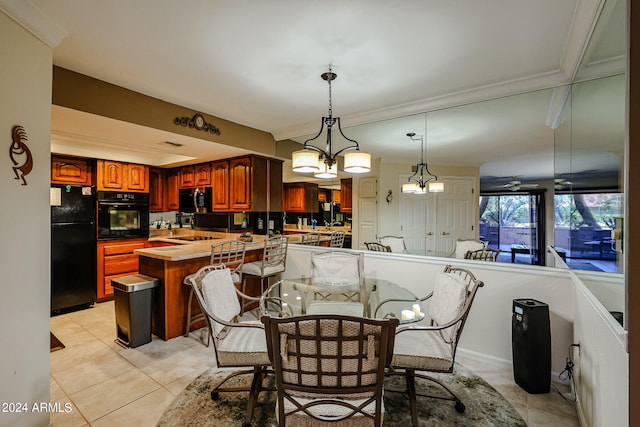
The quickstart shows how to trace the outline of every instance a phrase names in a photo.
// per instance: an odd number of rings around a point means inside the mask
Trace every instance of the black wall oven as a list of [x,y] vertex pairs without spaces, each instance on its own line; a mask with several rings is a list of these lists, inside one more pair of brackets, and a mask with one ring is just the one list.
[[98,213],[97,211],[98,233],[98,240],[121,239],[144,238],[149,236],[149,195],[146,193],[129,193],[121,192],[99,191],[97,195]]

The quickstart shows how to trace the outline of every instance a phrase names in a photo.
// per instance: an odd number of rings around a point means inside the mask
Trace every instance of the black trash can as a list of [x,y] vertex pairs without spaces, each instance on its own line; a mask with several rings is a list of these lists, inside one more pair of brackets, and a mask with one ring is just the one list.
[[116,342],[126,347],[134,348],[151,342],[153,294],[153,289],[159,285],[159,280],[153,277],[137,274],[113,279],[111,283],[114,290],[114,297],[117,332]]
[[515,382],[526,391],[532,394],[548,393],[550,389],[551,375],[551,345],[549,311],[547,304],[533,299],[514,299],[513,303],[512,320],[512,351]]

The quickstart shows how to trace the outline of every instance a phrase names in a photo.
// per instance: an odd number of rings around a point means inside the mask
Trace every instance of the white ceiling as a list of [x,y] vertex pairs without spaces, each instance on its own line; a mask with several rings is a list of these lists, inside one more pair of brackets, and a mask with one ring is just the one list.
[[[580,68],[585,76],[604,75],[624,71],[624,0],[600,0],[408,0],[397,2],[378,0],[325,1],[247,0],[133,0],[0,0],[0,8],[41,36],[48,29],[63,40],[54,47],[54,64],[157,98],[272,133],[276,141],[289,138],[299,140],[318,131],[321,116],[327,114],[328,88],[319,75],[331,64],[338,77],[333,83],[333,113],[341,117],[347,136],[358,139],[362,148],[385,161],[416,163],[420,148],[404,135],[408,132],[425,133],[424,115],[414,114],[432,110],[426,125],[428,161],[445,164],[469,164],[481,166],[482,175],[523,175],[553,168],[553,131],[548,120],[556,115],[560,98],[550,89],[573,81]],[[201,144],[196,140],[54,106],[52,120],[52,149],[75,154],[107,153],[154,165],[176,165],[234,154],[233,148]],[[614,34],[600,29],[604,22],[620,27]],[[162,142],[169,140],[186,144],[182,149],[171,148]],[[549,89],[472,105],[466,104],[539,90]],[[585,49],[592,33],[598,42]]]

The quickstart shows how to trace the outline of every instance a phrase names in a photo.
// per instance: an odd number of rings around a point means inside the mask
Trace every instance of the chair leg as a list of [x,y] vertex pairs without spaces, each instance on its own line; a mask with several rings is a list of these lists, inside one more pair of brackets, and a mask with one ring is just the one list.
[[[190,285],[190,291],[187,306],[187,312],[186,317],[184,337],[188,337],[191,330],[192,324],[195,322],[192,318],[192,304],[194,292],[193,288]],[[210,342],[210,331],[207,325],[207,332],[205,345],[209,348]]]
[[264,377],[263,372],[263,368],[259,367],[255,367],[251,387],[249,394],[249,398],[247,404],[247,410],[245,418],[244,426],[250,426],[254,410],[257,404],[257,399],[260,392],[262,388],[262,382]]
[[459,399],[455,393],[451,390],[443,383],[435,378],[426,375],[420,374],[415,374],[415,378],[416,377],[433,382],[437,384],[447,391],[450,397],[425,393],[421,393],[417,392],[416,395],[419,396],[435,398],[443,400],[451,400],[455,402],[455,408],[457,412],[461,413],[465,411],[465,406],[463,402]]
[[414,427],[418,427],[417,404],[417,399],[415,385],[415,371],[411,370],[407,370],[405,377],[407,392],[409,396],[410,410],[411,411],[412,425]]
[[[275,391],[275,388],[269,387],[263,387],[263,381],[267,373],[272,372],[267,369],[269,368],[262,366],[257,366],[252,369],[243,370],[232,373],[223,379],[222,382],[215,386],[211,392],[211,397],[214,401],[219,399],[219,393],[224,392],[242,392],[249,391],[249,397],[247,403],[247,410],[243,424],[243,427],[251,426],[251,422],[259,394],[262,391]],[[221,387],[229,380],[237,376],[247,374],[252,374],[252,382],[250,388],[243,387],[223,388]]]
[[190,290],[188,299],[187,308],[187,313],[186,317],[185,328],[184,337],[188,337],[190,332],[191,324],[191,306],[194,292],[192,287],[190,285]]

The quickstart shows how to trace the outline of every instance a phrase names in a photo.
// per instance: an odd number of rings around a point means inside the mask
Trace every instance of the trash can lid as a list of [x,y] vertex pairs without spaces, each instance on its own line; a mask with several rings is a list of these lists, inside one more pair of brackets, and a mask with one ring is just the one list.
[[111,283],[113,288],[125,292],[131,292],[140,291],[156,287],[159,285],[159,279],[153,277],[140,274],[135,275],[130,275],[112,279]]

